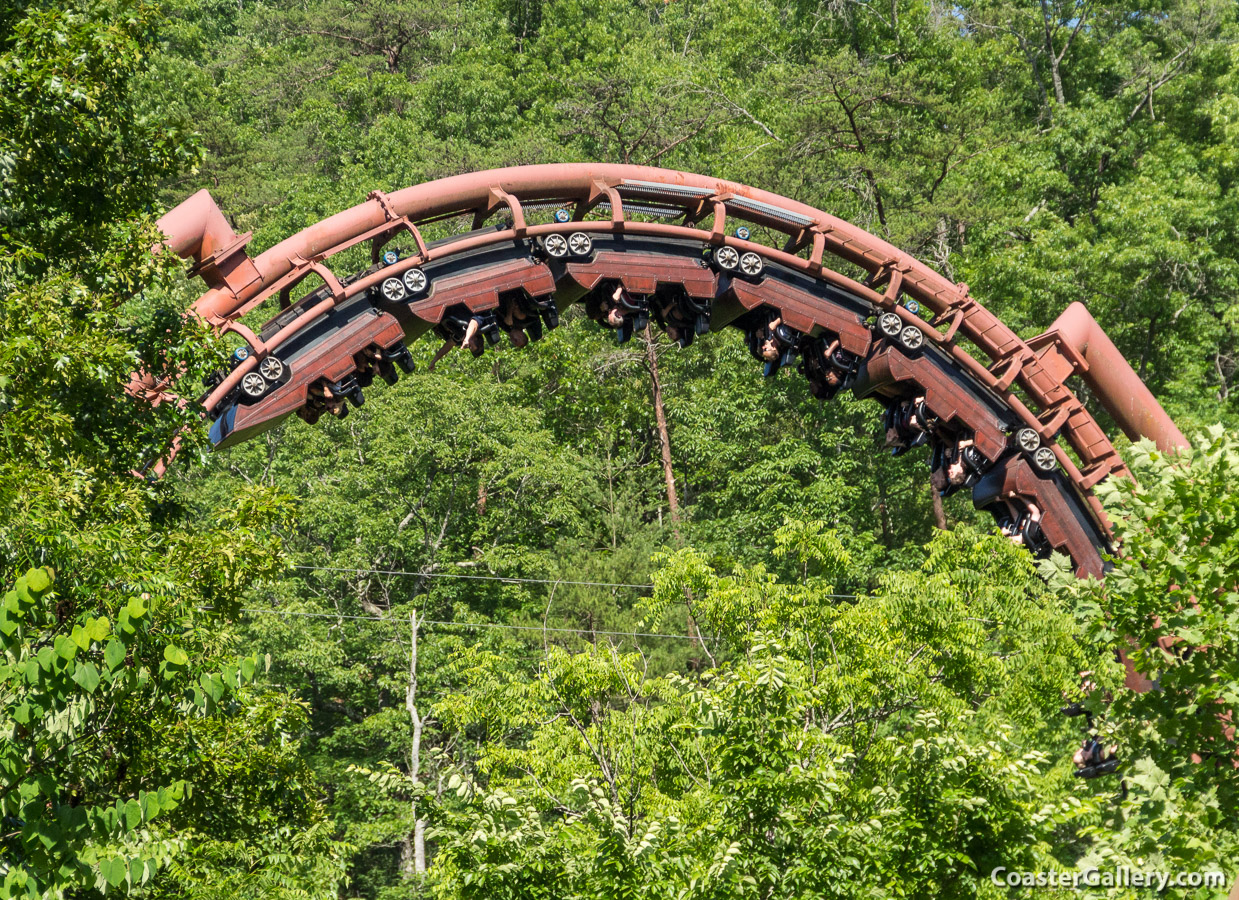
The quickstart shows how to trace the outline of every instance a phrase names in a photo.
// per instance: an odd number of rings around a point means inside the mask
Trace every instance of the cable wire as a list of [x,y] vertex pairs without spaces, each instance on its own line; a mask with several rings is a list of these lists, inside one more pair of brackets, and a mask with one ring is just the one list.
[[461,573],[428,573],[398,570],[386,570],[320,566],[295,565],[290,568],[300,570],[341,572],[360,575],[397,575],[430,578],[451,578],[488,581],[498,581],[506,583],[520,583],[566,585],[639,589],[652,590],[654,586],[649,584],[595,582],[485,575],[473,575]]
[[[483,575],[474,575],[459,573],[427,573],[399,570],[387,570],[340,567],[295,565],[290,568],[298,570],[340,572],[359,575],[393,575],[432,578],[450,578],[511,583],[544,584],[651,590],[655,587],[651,584],[639,584],[579,581],[553,579],[542,579],[507,576]],[[847,594],[823,594],[822,597],[830,599],[859,599],[863,595]]]
[[[703,641],[707,638],[695,635],[592,630],[549,627],[511,625],[502,623],[456,622],[439,620],[419,619],[419,624],[461,628],[484,628],[568,634],[602,636],[686,639]],[[375,616],[361,616],[327,613],[313,613],[264,608],[243,608],[242,612],[254,614],[269,614],[298,617],[370,621],[400,624],[406,624],[402,618]]]

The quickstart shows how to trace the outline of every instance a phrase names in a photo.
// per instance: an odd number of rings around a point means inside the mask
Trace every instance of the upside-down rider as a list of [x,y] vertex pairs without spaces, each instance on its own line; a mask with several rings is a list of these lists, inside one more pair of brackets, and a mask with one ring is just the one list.
[[[812,355],[807,349],[804,354],[806,369],[811,369],[810,386],[812,394],[823,399],[831,399],[844,384],[847,371],[851,368],[852,360],[841,348],[840,342],[837,338],[821,348],[820,354]],[[821,346],[818,342],[813,346]]]
[[506,303],[501,305],[499,312],[499,320],[512,345],[519,349],[525,347],[530,340],[525,330],[533,320],[525,314],[516,300],[510,300]]
[[[1089,779],[1113,773],[1120,767],[1120,761],[1117,756],[1118,746],[1113,744],[1106,746],[1095,733],[1092,714],[1078,701],[1063,708],[1060,712],[1069,717],[1085,717],[1086,736],[1081,745],[1073,754],[1072,761],[1075,768],[1077,777]],[[1084,671],[1079,674],[1083,680],[1081,687],[1086,694],[1097,690],[1097,685],[1089,677],[1092,672]]]
[[936,420],[930,415],[923,394],[910,399],[906,398],[892,403],[887,407],[884,419],[884,425],[887,447],[891,448],[891,454],[896,457],[909,449],[921,446],[928,442],[930,433],[936,424]]
[[644,299],[633,296],[626,291],[621,283],[616,285],[609,295],[604,293],[599,308],[599,312],[595,319],[603,326],[616,331],[617,342],[622,344],[629,340],[635,331],[645,327],[648,315],[648,306]]
[[949,442],[936,440],[933,454],[931,458],[931,484],[944,497],[963,487],[973,486],[982,475],[986,462],[984,457],[976,447],[974,436],[957,436]]
[[482,330],[487,323],[485,315],[473,314],[466,323],[460,316],[445,315],[441,324],[434,330],[445,339],[445,343],[439,348],[427,370],[433,372],[438,362],[456,347],[467,348],[475,358],[483,353]]
[[775,312],[767,311],[764,324],[747,332],[747,340],[750,352],[764,364],[764,376],[769,377],[775,375],[782,367],[791,364],[799,339],[799,334],[783,322],[781,316]]

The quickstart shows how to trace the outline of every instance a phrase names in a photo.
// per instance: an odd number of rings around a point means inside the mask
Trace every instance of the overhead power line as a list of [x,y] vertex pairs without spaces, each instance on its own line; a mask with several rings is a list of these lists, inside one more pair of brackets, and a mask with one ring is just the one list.
[[[553,627],[512,625],[501,623],[467,622],[456,622],[440,620],[418,619],[421,624],[457,628],[482,628],[567,634],[603,636],[706,640],[700,636],[684,634],[650,633],[561,628]],[[296,617],[370,621],[401,625],[407,624],[402,618],[377,616],[361,616],[330,613],[315,613],[267,608],[243,608],[243,612],[253,614],[266,614]]]
[[[519,584],[565,585],[610,588],[627,588],[645,590],[653,590],[654,584],[619,583],[530,578],[510,576],[488,575],[475,575],[460,573],[426,573],[413,571],[322,566],[296,565],[291,567],[297,570],[338,572],[359,575],[386,575],[475,580]],[[818,595],[828,599],[860,599],[861,595],[832,593]]]
[[361,575],[394,575],[430,578],[448,578],[515,583],[566,585],[598,587],[625,588],[652,590],[654,585],[648,584],[615,583],[603,582],[577,581],[555,579],[542,579],[507,576],[485,575],[475,575],[460,573],[430,573],[399,570],[385,570],[341,567],[296,565],[291,568],[300,570],[340,572]]

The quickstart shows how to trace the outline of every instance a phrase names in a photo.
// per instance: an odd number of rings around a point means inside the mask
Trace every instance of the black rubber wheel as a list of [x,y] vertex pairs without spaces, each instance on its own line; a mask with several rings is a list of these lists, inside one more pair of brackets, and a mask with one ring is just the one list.
[[1057,466],[1057,459],[1052,448],[1048,446],[1040,446],[1031,456],[1032,462],[1035,467],[1042,472],[1048,473],[1053,471]]
[[592,240],[589,235],[583,232],[573,232],[567,239],[569,249],[572,255],[580,257],[588,256],[592,250]]
[[761,257],[752,251],[749,251],[742,254],[739,259],[739,270],[746,276],[750,278],[756,278],[761,275],[764,268],[764,263]]
[[261,397],[266,393],[268,386],[267,382],[259,372],[248,372],[241,378],[241,392],[251,399],[257,399]]
[[542,248],[548,257],[556,259],[561,259],[566,257],[570,254],[570,249],[568,241],[562,234],[557,233],[553,233],[546,236],[542,241]]
[[902,329],[899,335],[899,341],[906,351],[918,351],[924,344],[924,334],[921,329],[913,325],[908,325]]
[[1019,429],[1015,435],[1015,440],[1020,449],[1030,454],[1034,453],[1040,445],[1040,437],[1034,429],[1027,427]]

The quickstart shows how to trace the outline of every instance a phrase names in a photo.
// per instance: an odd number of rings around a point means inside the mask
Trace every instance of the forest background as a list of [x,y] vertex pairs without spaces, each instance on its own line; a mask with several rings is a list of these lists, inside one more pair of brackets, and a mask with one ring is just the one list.
[[[0,617],[0,873],[5,895],[63,897],[838,897],[1046,895],[992,884],[989,872],[1107,867],[1236,873],[1239,803],[1220,729],[1239,704],[1236,384],[1239,68],[1235,4],[1218,0],[970,0],[952,5],[914,0],[270,0],[7,0],[0,12],[0,575],[7,591]],[[149,255],[157,215],[205,185],[255,252],[368,194],[485,167],[573,160],[645,163],[717,175],[793,197],[870,229],[958,280],[1026,338],[1042,331],[1071,301],[1083,300],[1186,433],[1200,436],[1190,464],[1124,445],[1141,483],[1105,491],[1128,551],[1104,587],[1012,548],[957,495],[936,510],[923,459],[886,455],[874,404],[816,401],[796,376],[763,380],[735,334],[712,335],[682,353],[661,336],[620,347],[577,314],[528,350],[453,356],[427,374],[431,345],[417,345],[418,370],[343,421],[293,422],[231,452],[205,454],[200,427],[165,480],[134,480],[193,410],[137,408],[119,389],[136,367],[183,369],[187,393],[228,351],[179,316],[197,290],[178,261]],[[1067,700],[1085,701],[1126,762],[1123,779],[1073,779],[1080,724],[1057,713]],[[1134,657],[1164,688],[1141,697],[1116,690],[1120,636],[1139,635]],[[668,493],[651,376],[657,372],[677,500]],[[1152,642],[1175,632],[1208,652],[1167,656]],[[1222,896],[1225,888],[1172,888],[1171,896]],[[1101,887],[1084,895],[1135,896],[1141,889]],[[1207,603],[1176,603],[1171,586]]]

